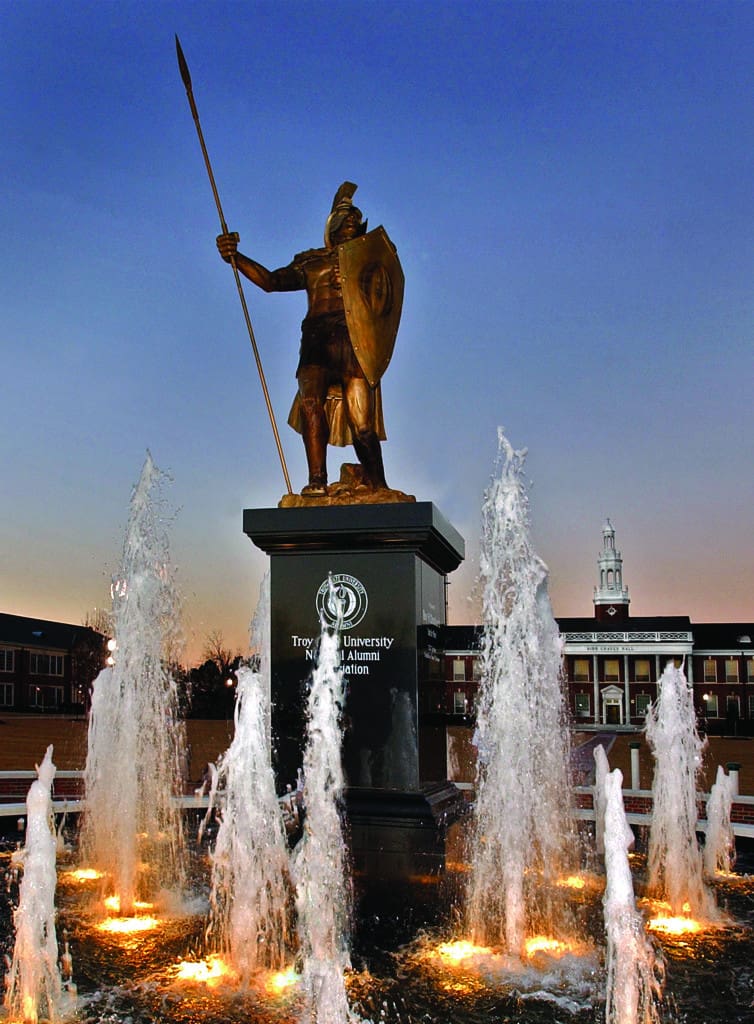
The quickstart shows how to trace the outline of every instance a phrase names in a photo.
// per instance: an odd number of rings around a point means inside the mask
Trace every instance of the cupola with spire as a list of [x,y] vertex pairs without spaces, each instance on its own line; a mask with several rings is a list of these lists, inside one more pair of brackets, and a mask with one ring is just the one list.
[[622,557],[615,545],[615,531],[608,517],[602,529],[603,548],[598,557],[598,585],[594,591],[595,618],[599,621],[621,621],[629,618],[629,605],[630,601],[628,588],[623,586],[622,573]]

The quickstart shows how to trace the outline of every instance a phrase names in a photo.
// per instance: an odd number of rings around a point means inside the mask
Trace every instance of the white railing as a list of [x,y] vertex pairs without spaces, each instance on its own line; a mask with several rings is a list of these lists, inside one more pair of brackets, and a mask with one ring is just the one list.
[[692,633],[685,631],[650,631],[634,632],[625,631],[597,632],[586,631],[582,632],[565,632],[560,634],[566,643],[579,643],[622,642],[629,643],[648,642],[652,643],[669,642],[692,642],[693,638]]

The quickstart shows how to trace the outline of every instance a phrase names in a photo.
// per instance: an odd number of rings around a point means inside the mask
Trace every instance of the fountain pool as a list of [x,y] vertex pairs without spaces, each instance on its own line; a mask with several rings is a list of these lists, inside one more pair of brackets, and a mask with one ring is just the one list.
[[[360,1019],[389,1024],[481,1024],[492,1020],[539,1024],[593,1024],[604,1019],[605,970],[603,960],[602,881],[585,874],[583,888],[569,890],[571,909],[583,939],[580,949],[562,957],[539,952],[517,964],[499,953],[463,948],[454,942],[455,898],[463,886],[464,872],[459,869],[440,880],[416,879],[388,890],[365,892],[356,879],[350,969],[344,975],[350,1008]],[[209,975],[204,981],[179,978],[181,962],[194,962],[202,951],[208,910],[210,838],[191,851],[192,903],[171,915],[163,915],[149,932],[101,933],[90,906],[98,883],[73,879],[73,860],[58,862],[58,935],[68,934],[79,995],[76,1019],[84,1024],[148,1024],[152,1022],[290,1024],[302,1019],[305,1003],[304,987],[285,972],[260,972],[245,992],[239,989],[232,976]],[[754,1015],[754,879],[741,875],[712,882],[719,904],[731,921],[728,925],[691,935],[653,937],[666,963],[666,986],[659,1019],[677,1024],[750,1024]],[[3,888],[1,913],[5,951],[12,949],[11,905],[16,895],[16,883]],[[646,865],[643,857],[633,857],[632,866],[637,893],[643,889]],[[2,854],[2,865],[10,872],[10,853]]]

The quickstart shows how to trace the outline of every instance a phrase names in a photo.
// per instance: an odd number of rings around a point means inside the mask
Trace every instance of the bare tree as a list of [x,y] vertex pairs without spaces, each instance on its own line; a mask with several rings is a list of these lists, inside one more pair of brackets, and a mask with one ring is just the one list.
[[221,630],[214,630],[207,637],[202,651],[203,663],[184,673],[180,679],[183,695],[183,703],[189,717],[200,718],[227,718],[232,715],[235,692],[236,672],[241,662],[241,654],[227,647]]
[[204,660],[213,662],[216,666],[220,675],[226,679],[234,677],[234,673],[238,666],[241,656],[240,651],[232,651],[226,644],[221,630],[213,630],[207,636],[203,649]]
[[86,612],[81,624],[108,638],[113,637],[113,620],[111,611],[103,608],[96,607]]

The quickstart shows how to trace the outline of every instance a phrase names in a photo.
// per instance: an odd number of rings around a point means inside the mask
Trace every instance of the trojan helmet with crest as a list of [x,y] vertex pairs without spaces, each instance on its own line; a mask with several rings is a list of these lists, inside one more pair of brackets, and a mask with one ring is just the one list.
[[351,182],[346,181],[338,189],[334,197],[330,213],[325,224],[324,240],[327,248],[333,248],[332,236],[340,226],[347,215],[353,213],[357,215],[360,223],[357,235],[364,235],[367,231],[368,221],[362,221],[362,212],[352,204],[352,198],[358,186]]

